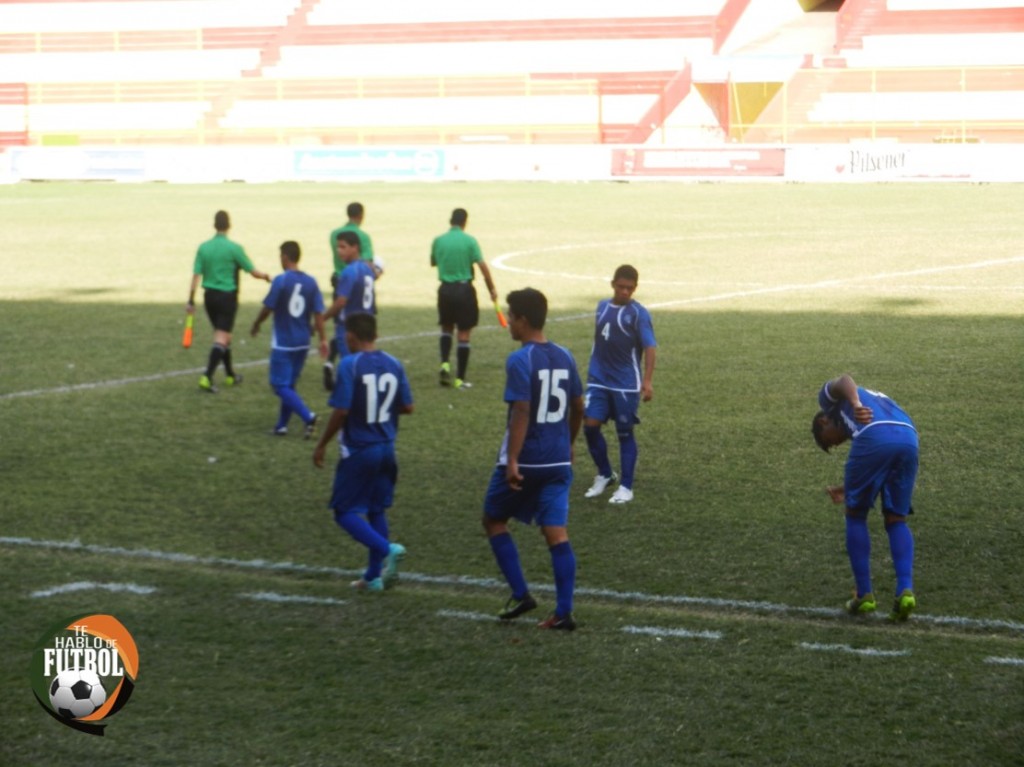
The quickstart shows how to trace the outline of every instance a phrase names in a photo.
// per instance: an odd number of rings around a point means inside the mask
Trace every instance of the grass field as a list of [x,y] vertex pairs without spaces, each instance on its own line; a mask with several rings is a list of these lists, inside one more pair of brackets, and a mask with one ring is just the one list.
[[[1024,465],[1020,401],[1024,390],[1024,187],[910,185],[844,186],[541,184],[128,186],[47,184],[0,187],[4,274],[0,293],[0,546],[1,682],[8,724],[0,741],[0,764],[223,765],[1018,765],[1024,763]],[[636,501],[625,509],[582,497],[594,471],[580,441],[569,531],[579,560],[576,633],[559,636],[490,619],[507,598],[479,523],[482,496],[504,428],[503,359],[515,347],[487,311],[474,337],[468,393],[436,386],[435,278],[426,254],[454,206],[466,206],[501,293],[528,285],[544,289],[552,303],[548,334],[587,364],[594,308],[618,263],[640,269],[638,299],[652,310],[660,346],[654,400],[642,407]],[[210,398],[195,387],[211,338],[203,316],[191,351],[179,346],[194,247],[211,234],[214,210],[229,209],[238,239],[260,268],[277,273],[277,244],[296,238],[306,249],[302,266],[325,282],[330,270],[327,236],[353,198],[367,205],[366,227],[389,268],[379,285],[381,345],[406,363],[418,407],[399,433],[400,482],[391,516],[393,536],[410,549],[401,584],[383,595],[359,598],[347,587],[365,558],[324,508],[332,474],[312,467],[310,442],[268,438],[277,403],[265,383],[268,337],[245,337],[266,285],[246,280],[234,346],[246,383]],[[913,415],[922,435],[922,463],[911,526],[916,536],[918,613],[905,625],[849,620],[838,610],[852,589],[840,515],[822,489],[841,478],[845,449],[824,456],[808,433],[820,383],[842,371],[893,396]],[[85,612],[110,612],[133,632],[141,657],[137,689],[101,739],[62,728],[38,709],[27,677],[33,644],[57,619]],[[525,570],[546,611],[553,603],[549,559],[536,531],[516,530]],[[876,590],[888,598],[893,583],[887,543],[876,513],[871,519]],[[299,389],[316,410],[326,405],[313,359]],[[48,592],[78,582],[148,586],[146,595],[101,589]]]

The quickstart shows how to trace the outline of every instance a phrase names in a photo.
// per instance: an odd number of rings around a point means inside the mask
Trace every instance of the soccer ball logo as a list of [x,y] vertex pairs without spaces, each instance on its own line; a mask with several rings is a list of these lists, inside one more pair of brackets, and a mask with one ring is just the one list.
[[49,696],[54,709],[62,716],[69,719],[80,719],[94,713],[105,703],[107,696],[106,692],[97,673],[90,670],[75,670],[69,669],[61,672],[53,680],[49,688]]

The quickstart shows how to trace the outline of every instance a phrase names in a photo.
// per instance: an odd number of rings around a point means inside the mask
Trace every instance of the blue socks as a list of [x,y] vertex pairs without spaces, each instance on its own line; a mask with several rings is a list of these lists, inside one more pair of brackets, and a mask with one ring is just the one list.
[[556,589],[556,615],[560,617],[568,616],[572,612],[576,570],[576,558],[569,540],[549,548]]
[[[846,515],[846,543],[852,571],[855,579],[858,597],[872,592],[870,564],[871,543],[866,517],[852,517]],[[899,595],[903,590],[913,590],[914,539],[911,531],[904,520],[885,525],[896,577],[895,593]]]
[[852,517],[846,514],[846,546],[856,586],[857,596],[860,597],[872,592],[870,561],[871,543],[866,517]]
[[[371,549],[369,553],[368,565],[363,577],[364,581],[371,581],[381,576],[383,563],[386,555],[381,556],[379,550]],[[373,530],[375,532],[385,540],[389,540],[389,527],[387,517],[384,511],[372,512],[367,515],[367,519],[368,523]]]
[[584,426],[584,434],[590,454],[596,465],[598,473],[602,476],[608,477],[612,475],[612,470],[608,455],[607,444],[599,426]]
[[380,534],[367,520],[362,514],[354,512],[348,512],[343,514],[336,514],[335,519],[338,525],[343,529],[355,540],[369,549],[371,554],[377,556],[382,560],[390,553],[390,545],[388,539]]
[[[556,607],[555,612],[560,618],[572,613],[577,561],[570,542],[566,541],[549,548],[556,591]],[[499,567],[511,589],[513,598],[521,600],[528,592],[528,588],[521,566],[517,547],[510,533],[502,533],[488,539]]]
[[275,393],[280,399],[281,403],[279,418],[275,428],[280,429],[286,427],[289,419],[293,412],[299,415],[304,423],[308,423],[313,416],[297,392],[292,387],[278,386],[273,388]]
[[886,526],[896,577],[896,595],[907,589],[913,590],[913,582],[914,538],[905,521],[900,521]]
[[634,433],[631,431],[626,434],[618,434],[620,449],[621,470],[620,485],[632,489],[638,454],[638,448]]
[[528,587],[522,570],[517,547],[510,533],[505,532],[489,538],[489,542],[500,570],[511,588],[513,597],[518,600],[523,598],[528,592]]
[[[613,472],[608,453],[608,445],[602,433],[600,426],[584,426],[584,434],[590,454],[597,468],[598,474],[605,477],[611,476]],[[638,455],[638,446],[633,431],[625,433],[618,433],[620,452],[621,472],[620,485],[632,489]]]

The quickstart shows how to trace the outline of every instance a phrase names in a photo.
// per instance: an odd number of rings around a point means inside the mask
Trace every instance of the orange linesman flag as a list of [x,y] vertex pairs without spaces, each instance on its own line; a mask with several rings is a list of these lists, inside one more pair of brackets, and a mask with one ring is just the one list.
[[194,314],[187,314],[182,339],[182,346],[187,349],[191,347],[193,339],[193,328]]
[[501,309],[497,300],[495,300],[494,304],[494,308],[499,322],[502,328],[507,328],[508,324],[507,320]]

